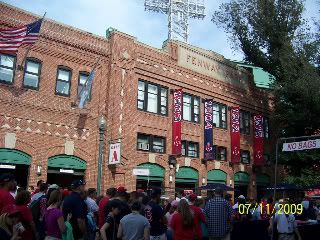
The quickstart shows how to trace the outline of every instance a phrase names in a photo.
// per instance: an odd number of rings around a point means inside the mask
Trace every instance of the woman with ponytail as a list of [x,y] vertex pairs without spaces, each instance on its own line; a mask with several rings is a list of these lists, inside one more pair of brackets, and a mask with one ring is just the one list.
[[196,233],[195,228],[195,223],[194,214],[190,208],[188,203],[186,200],[182,199],[179,203],[177,210],[177,213],[174,214],[171,221],[171,228],[173,232],[173,240],[194,240],[198,239],[200,240],[200,236]]

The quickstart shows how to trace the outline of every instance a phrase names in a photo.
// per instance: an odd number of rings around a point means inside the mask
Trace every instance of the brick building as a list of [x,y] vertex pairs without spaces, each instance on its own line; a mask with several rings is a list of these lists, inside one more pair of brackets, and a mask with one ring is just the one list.
[[[257,169],[253,166],[253,132],[252,113],[262,113],[267,118],[270,113],[270,95],[262,89],[256,87],[252,74],[216,53],[176,41],[166,42],[161,50],[139,43],[136,38],[112,29],[108,30],[106,39],[47,19],[42,27],[40,40],[33,46],[27,55],[26,61],[22,62],[28,48],[21,47],[16,55],[1,55],[0,74],[0,172],[9,171],[15,172],[21,185],[34,185],[40,178],[66,187],[74,178],[85,178],[89,187],[95,187],[97,182],[99,131],[97,123],[100,116],[104,116],[107,121],[107,127],[104,136],[101,189],[105,191],[106,187],[124,185],[130,190],[155,186],[161,186],[167,194],[184,189],[196,190],[200,186],[213,182],[220,182],[237,188],[242,193],[255,197],[260,187],[269,183],[272,175],[271,169],[266,165]],[[172,91],[179,88],[183,89],[182,156],[177,157],[177,166],[169,166],[168,160],[172,150]],[[203,142],[204,107],[203,100],[210,98],[214,99],[214,143],[217,147],[217,160],[202,162],[204,149]],[[233,105],[241,108],[241,164],[230,164],[230,109]],[[10,27],[29,23],[40,17],[5,4],[1,4],[0,17],[0,27]],[[85,109],[80,110],[71,104],[76,100],[78,92],[98,58],[100,59],[97,67],[90,99]],[[121,163],[116,165],[108,165],[108,143],[121,141]],[[268,121],[265,121],[265,159],[270,153],[270,146]],[[150,176],[133,176],[132,172],[134,168],[150,169]]]

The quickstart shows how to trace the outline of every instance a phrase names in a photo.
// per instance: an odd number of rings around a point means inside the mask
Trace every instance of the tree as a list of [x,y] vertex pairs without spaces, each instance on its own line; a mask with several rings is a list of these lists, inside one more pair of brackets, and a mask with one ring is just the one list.
[[[312,32],[308,22],[302,16],[304,9],[304,0],[231,0],[230,2],[221,4],[218,11],[214,12],[212,20],[218,27],[222,27],[228,33],[234,44],[235,48],[241,49],[245,56],[244,60],[257,66],[261,67],[266,71],[273,75],[276,79],[272,87],[274,98],[274,113],[272,118],[275,128],[276,137],[282,137],[310,135],[320,128],[320,53],[320,41],[319,32]],[[303,161],[309,154],[299,153],[298,155],[290,156],[292,158],[284,157],[282,159],[289,167],[289,171],[299,177],[303,175],[301,171],[301,164],[303,163],[306,169],[311,171],[315,161],[307,162]],[[314,160],[320,162],[320,153],[312,153]],[[295,164],[292,164],[293,157]]]

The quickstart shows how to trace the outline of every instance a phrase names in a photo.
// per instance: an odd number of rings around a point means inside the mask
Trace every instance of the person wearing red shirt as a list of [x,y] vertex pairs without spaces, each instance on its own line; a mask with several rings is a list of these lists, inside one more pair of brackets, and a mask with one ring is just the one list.
[[117,190],[116,188],[108,188],[106,192],[106,196],[101,199],[98,206],[99,207],[98,214],[98,224],[100,230],[103,225],[104,225],[105,221],[105,207],[109,201],[111,199],[115,197]]
[[200,236],[200,240],[202,237],[201,223],[205,223],[205,216],[201,209],[201,208],[198,207],[194,205],[196,200],[197,200],[197,195],[193,194],[192,193],[189,197],[189,202],[190,208],[193,212],[195,220],[195,230],[198,236]]
[[20,214],[20,220],[25,229],[21,235],[22,240],[23,239],[34,239],[37,233],[36,234],[36,229],[35,224],[33,220],[32,213],[30,208],[28,208],[28,204],[29,204],[31,200],[31,196],[30,192],[23,190],[18,193],[15,200],[17,209],[19,210]]
[[173,232],[173,240],[188,240],[201,239],[201,238],[196,231],[195,227],[196,221],[192,212],[189,205],[186,200],[182,199],[181,199],[178,206],[177,213],[173,215],[171,222],[171,228]]
[[10,193],[10,191],[13,191],[16,187],[15,176],[9,173],[5,173],[0,175],[0,200],[1,198],[0,205],[0,212],[8,205],[12,205],[16,202],[15,201],[13,197]]

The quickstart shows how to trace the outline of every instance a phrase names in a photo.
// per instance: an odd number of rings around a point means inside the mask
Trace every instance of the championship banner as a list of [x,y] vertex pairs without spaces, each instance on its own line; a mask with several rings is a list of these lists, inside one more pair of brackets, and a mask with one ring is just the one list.
[[240,111],[239,107],[232,107],[231,110],[231,162],[234,163],[240,163]]
[[205,100],[204,107],[204,159],[207,160],[214,160],[214,156],[215,156],[214,152],[213,143],[213,101],[211,100]]
[[181,153],[182,148],[181,141],[181,131],[182,111],[182,100],[183,102],[182,96],[183,94],[181,89],[176,89],[178,90],[174,90],[173,99],[173,113],[172,132],[172,154],[175,155],[180,155]]
[[263,120],[263,116],[260,114],[256,114],[253,116],[254,128],[254,165],[259,166],[265,165],[264,164],[264,139]]

